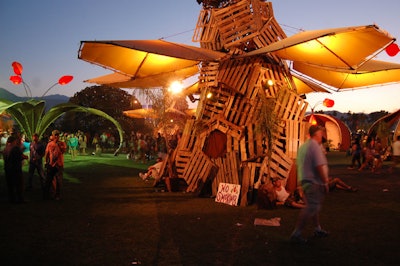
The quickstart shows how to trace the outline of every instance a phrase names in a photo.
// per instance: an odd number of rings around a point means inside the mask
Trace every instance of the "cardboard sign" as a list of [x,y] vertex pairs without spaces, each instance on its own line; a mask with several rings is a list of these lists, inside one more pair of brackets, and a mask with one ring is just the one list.
[[239,198],[241,187],[240,185],[234,184],[224,183],[220,183],[218,189],[218,190],[215,201],[233,206],[237,206]]

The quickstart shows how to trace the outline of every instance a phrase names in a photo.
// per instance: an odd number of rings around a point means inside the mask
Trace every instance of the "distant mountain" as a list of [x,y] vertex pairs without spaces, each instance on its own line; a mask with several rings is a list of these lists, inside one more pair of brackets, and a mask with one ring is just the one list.
[[[69,97],[64,95],[54,94],[56,95],[49,95],[42,98],[37,97],[33,97],[34,99],[39,100],[43,99],[46,103],[46,110],[48,110],[52,107],[58,104],[65,103],[69,101]],[[31,98],[27,97],[20,97],[8,91],[3,88],[0,88],[0,99],[4,99],[15,102],[21,101],[25,101]]]

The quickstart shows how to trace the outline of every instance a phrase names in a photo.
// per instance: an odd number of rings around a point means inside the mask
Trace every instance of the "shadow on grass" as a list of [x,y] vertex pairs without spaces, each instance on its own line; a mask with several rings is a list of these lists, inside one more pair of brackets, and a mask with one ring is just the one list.
[[[374,265],[395,264],[400,258],[397,250],[400,216],[400,187],[399,168],[395,173],[376,175],[366,171],[361,172],[346,169],[349,158],[340,153],[330,153],[329,158],[331,165],[331,174],[360,189],[357,193],[332,191],[326,199],[321,215],[322,225],[332,233],[327,239],[310,239],[308,246],[291,245],[288,240],[297,218],[299,210],[282,207],[272,210],[258,210],[254,204],[246,207],[234,207],[218,203],[211,198],[199,198],[189,193],[156,193],[149,182],[145,182],[138,177],[138,173],[145,170],[148,165],[136,164],[122,156],[103,155],[105,157],[83,156],[74,161],[66,159],[64,184],[61,201],[43,201],[36,177],[34,189],[26,193],[28,204],[12,205],[7,202],[3,174],[0,185],[0,207],[2,211],[0,238],[0,253],[3,265],[130,265],[132,261],[139,261],[143,265]],[[281,217],[280,227],[254,226],[254,218],[268,218]],[[305,234],[310,237],[313,229],[308,227]]]

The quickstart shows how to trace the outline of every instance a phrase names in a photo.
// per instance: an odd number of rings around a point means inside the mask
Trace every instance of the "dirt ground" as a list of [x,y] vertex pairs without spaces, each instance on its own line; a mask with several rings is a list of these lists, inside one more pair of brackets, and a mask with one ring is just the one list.
[[[398,243],[400,232],[400,168],[391,174],[386,173],[386,167],[380,175],[366,171],[349,170],[346,166],[349,160],[341,153],[331,153],[329,157],[331,176],[339,177],[349,184],[359,188],[358,192],[333,191],[327,196],[321,215],[322,225],[332,233],[326,239],[312,239],[304,247],[289,243],[289,236],[294,226],[299,210],[282,207],[272,210],[259,210],[255,204],[244,207],[236,207],[214,202],[214,198],[200,198],[189,193],[179,192],[170,193],[155,192],[150,182],[145,182],[138,177],[138,173],[147,167],[128,160],[123,156],[104,155],[100,157],[81,156],[75,161],[66,160],[64,187],[61,201],[42,201],[38,181],[32,191],[26,192],[27,203],[18,205],[7,203],[4,176],[0,175],[0,252],[2,265],[130,265],[134,264],[151,265],[384,265],[397,264],[400,258]],[[255,226],[255,218],[269,219],[280,218],[280,226]],[[312,227],[305,233],[311,237]]]

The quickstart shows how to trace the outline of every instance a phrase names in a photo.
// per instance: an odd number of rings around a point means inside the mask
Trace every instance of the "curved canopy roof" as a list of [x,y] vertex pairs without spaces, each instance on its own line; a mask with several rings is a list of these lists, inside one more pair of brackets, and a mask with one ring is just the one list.
[[114,74],[104,76],[89,80],[88,82],[103,84],[107,84],[118,87],[144,87],[144,88],[165,86],[168,82],[179,79],[185,79],[198,73],[198,66],[200,62],[207,61],[215,61],[220,59],[227,54],[202,48],[159,40],[121,40],[119,41],[82,41],[79,51],[78,58],[83,60],[106,68],[115,72]]
[[[389,45],[395,41],[393,37],[375,25],[359,26],[317,30],[301,32],[262,48],[234,57],[243,57],[256,56],[270,53],[284,60],[292,61],[292,71],[299,94],[314,92],[328,92],[327,88],[333,90],[355,89],[369,86],[400,82],[400,64],[371,60],[376,55],[381,52]],[[88,80],[87,82],[102,84],[123,88],[141,88],[164,87],[174,80],[183,80],[198,73],[200,62],[228,60],[231,55],[213,50],[159,40],[123,40],[119,41],[82,41],[79,51],[78,58],[114,71],[115,73]]]

